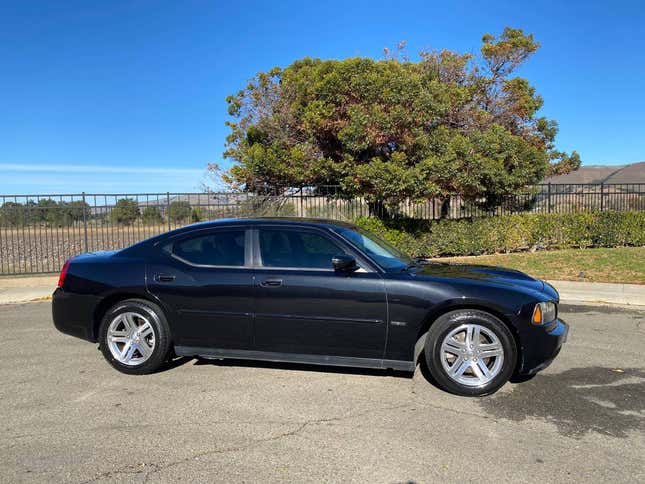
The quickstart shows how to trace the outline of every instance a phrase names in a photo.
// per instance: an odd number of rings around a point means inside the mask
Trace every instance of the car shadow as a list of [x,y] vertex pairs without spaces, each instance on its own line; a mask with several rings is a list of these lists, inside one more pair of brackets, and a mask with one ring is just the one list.
[[157,372],[163,372],[171,370],[177,368],[186,364],[194,359],[190,357],[176,357],[165,363],[165,365],[161,366]]
[[296,363],[278,362],[272,362],[252,360],[230,359],[216,359],[196,358],[193,365],[208,365],[224,367],[258,368],[279,369],[323,373],[328,373],[358,375],[389,377],[411,378],[415,375],[411,372],[388,369],[379,369],[348,367]]
[[[385,377],[392,377],[408,379],[412,379],[416,373],[406,371],[390,369],[366,368],[351,367],[297,363],[236,359],[231,358],[213,359],[198,357],[182,357],[169,362],[161,371],[169,370],[183,365],[191,361],[197,366],[207,365],[223,367],[258,368],[279,369],[323,373],[328,373]],[[431,374],[424,357],[418,358],[417,364],[423,377],[433,386],[442,391]]]
[[579,438],[591,432],[622,438],[627,438],[631,432],[645,432],[645,370],[638,368],[609,368],[595,367],[572,368],[557,374],[539,374],[533,379],[517,384],[512,384],[512,391],[499,393],[479,400],[481,407],[490,415],[519,422],[532,418],[542,419],[554,424],[562,435]]

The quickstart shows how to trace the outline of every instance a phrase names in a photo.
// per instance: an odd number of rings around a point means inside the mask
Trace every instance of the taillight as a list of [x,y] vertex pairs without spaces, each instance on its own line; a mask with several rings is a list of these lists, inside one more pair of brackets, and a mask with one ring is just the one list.
[[66,277],[71,260],[72,259],[68,259],[64,264],[61,270],[57,286],[58,288],[62,288],[64,281]]

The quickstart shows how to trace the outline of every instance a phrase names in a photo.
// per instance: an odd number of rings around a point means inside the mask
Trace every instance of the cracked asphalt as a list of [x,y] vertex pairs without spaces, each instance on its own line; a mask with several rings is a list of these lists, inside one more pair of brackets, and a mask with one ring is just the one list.
[[0,481],[5,482],[322,482],[370,482],[399,483],[443,481],[586,482],[645,482],[645,365],[643,361],[645,337],[645,312],[617,308],[563,307],[560,315],[571,324],[570,340],[555,363],[540,375],[523,383],[509,384],[491,398],[471,399],[451,396],[430,385],[421,368],[411,377],[401,373],[231,361],[179,360],[168,370],[149,376],[125,376],[110,368],[94,345],[57,333],[51,322],[49,302],[0,306]]

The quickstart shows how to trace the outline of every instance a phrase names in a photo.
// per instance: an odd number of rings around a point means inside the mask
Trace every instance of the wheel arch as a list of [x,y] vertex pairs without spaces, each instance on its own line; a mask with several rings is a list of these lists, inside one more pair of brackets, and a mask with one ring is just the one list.
[[523,356],[523,352],[518,331],[507,315],[499,309],[478,301],[466,302],[459,301],[457,302],[450,302],[432,310],[429,312],[419,330],[417,336],[413,349],[414,363],[418,363],[418,359],[424,349],[427,335],[432,324],[439,318],[447,313],[458,310],[479,310],[491,314],[500,320],[509,330],[513,336],[517,351],[517,360],[515,372],[522,366]]
[[164,307],[160,305],[158,301],[148,295],[134,292],[118,292],[109,295],[102,299],[95,309],[93,314],[92,327],[92,337],[94,342],[98,341],[99,335],[99,329],[103,318],[106,312],[112,307],[119,302],[132,299],[136,299],[146,301],[160,307],[162,311],[166,312]]

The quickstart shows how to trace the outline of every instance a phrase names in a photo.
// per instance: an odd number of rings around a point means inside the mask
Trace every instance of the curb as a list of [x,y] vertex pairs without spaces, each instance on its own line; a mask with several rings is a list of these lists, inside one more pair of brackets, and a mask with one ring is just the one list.
[[554,286],[559,293],[561,302],[567,303],[572,302],[582,302],[588,304],[614,304],[634,306],[645,306],[645,285],[631,284],[601,283],[578,282],[568,281],[546,281],[550,284]]
[[46,300],[50,298],[54,290],[51,286],[34,286],[25,288],[15,287],[8,288],[4,287],[0,288],[0,305],[5,304],[11,304],[35,301],[39,301]]
[[57,286],[58,275],[48,275],[18,276],[6,276],[0,277],[0,304],[11,304],[42,300],[49,299]]

